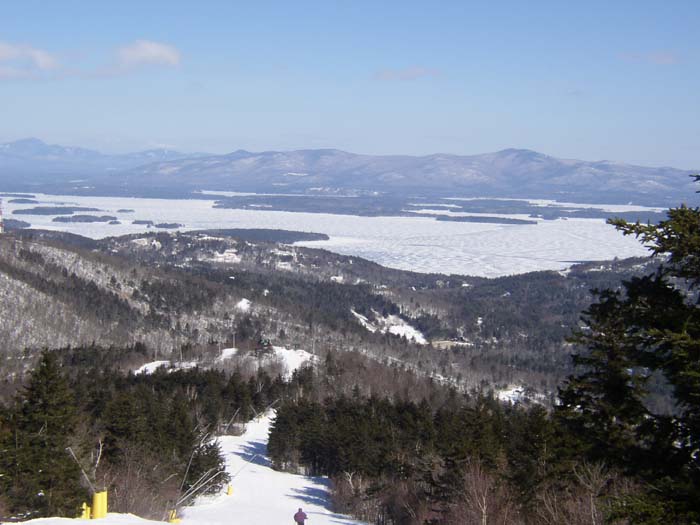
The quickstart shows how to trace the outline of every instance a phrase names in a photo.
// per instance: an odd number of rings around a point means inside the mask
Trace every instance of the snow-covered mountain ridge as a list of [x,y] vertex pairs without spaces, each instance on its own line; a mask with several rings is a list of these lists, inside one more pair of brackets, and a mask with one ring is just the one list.
[[691,171],[666,167],[646,167],[614,162],[560,159],[530,150],[512,149],[477,155],[434,154],[425,156],[356,154],[334,149],[251,152],[239,150],[223,155],[196,153],[188,154],[167,150],[149,150],[132,154],[108,155],[87,149],[48,145],[36,138],[0,144],[0,183],[15,190],[36,191],[36,183],[74,187],[77,179],[81,188],[108,194],[139,193],[170,193],[187,194],[199,189],[281,193],[312,193],[397,196],[420,195],[550,198],[579,202],[636,203],[667,206],[692,197],[694,188],[690,178]]

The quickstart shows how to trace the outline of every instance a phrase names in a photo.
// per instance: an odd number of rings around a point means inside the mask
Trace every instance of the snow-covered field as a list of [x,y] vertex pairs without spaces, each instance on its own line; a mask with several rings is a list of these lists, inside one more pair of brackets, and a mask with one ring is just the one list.
[[[54,223],[51,216],[13,215],[13,210],[30,208],[37,205],[10,203],[4,198],[5,217],[29,221],[33,227],[66,231],[94,238],[155,230],[146,226],[131,224],[134,219],[183,224],[182,230],[229,228],[263,228],[325,233],[331,238],[327,241],[314,241],[298,243],[303,246],[322,248],[342,254],[360,256],[389,267],[407,270],[493,277],[542,270],[564,270],[574,262],[649,255],[647,251],[633,238],[623,236],[601,219],[565,219],[549,221],[539,220],[537,224],[513,225],[441,221],[428,217],[373,217],[260,210],[213,209],[214,200],[187,200],[36,195],[39,205],[68,205],[100,208],[94,215],[108,214],[118,217],[122,224],[92,223]],[[133,209],[133,213],[118,212],[121,209]]]

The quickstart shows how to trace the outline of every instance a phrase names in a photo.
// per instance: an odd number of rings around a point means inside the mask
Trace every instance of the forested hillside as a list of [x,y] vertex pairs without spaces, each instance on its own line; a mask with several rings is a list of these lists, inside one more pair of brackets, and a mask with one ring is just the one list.
[[[606,287],[645,269],[648,261],[623,261],[576,266],[569,273],[543,272],[490,280],[451,275],[421,274],[388,269],[362,259],[292,246],[244,240],[221,233],[153,233],[95,241],[71,235],[26,231],[0,237],[0,309],[0,330],[8,357],[30,356],[42,348],[96,343],[104,346],[146,344],[152,359],[178,359],[184,350],[190,360],[207,359],[209,349],[234,342],[251,349],[262,336],[280,344],[318,352],[357,350],[381,362],[401,363],[432,377],[467,388],[521,385],[550,394],[569,368],[567,337],[578,324],[580,312],[591,302],[591,289]],[[32,360],[6,359],[5,372],[21,375]],[[121,363],[125,369],[146,361],[145,357]],[[421,334],[429,344],[419,344],[410,337],[412,333]]]
[[[613,286],[625,277],[645,270],[649,261],[620,261],[576,266],[568,273],[543,272],[490,280],[451,275],[421,274],[388,269],[361,259],[287,245],[250,241],[215,233],[154,233],[95,241],[68,235],[27,231],[0,237],[0,309],[0,329],[8,356],[31,355],[41,348],[96,343],[104,346],[146,344],[153,359],[178,358],[184,349],[189,359],[206,359],[207,349],[234,342],[251,349],[263,335],[278,344],[321,352],[357,350],[380,361],[401,363],[427,375],[468,388],[505,386],[516,384],[551,393],[569,368],[567,337],[578,324],[580,313],[591,302],[591,289]],[[13,358],[4,362],[7,373],[23,374],[28,362]],[[401,335],[409,325],[430,344],[420,344]],[[138,361],[123,362],[125,368],[141,365]]]

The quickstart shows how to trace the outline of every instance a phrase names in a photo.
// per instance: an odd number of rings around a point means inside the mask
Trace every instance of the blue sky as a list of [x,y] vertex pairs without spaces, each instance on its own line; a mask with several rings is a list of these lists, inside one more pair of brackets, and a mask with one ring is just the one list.
[[0,13],[0,142],[34,136],[50,142],[120,152],[165,146],[186,151],[228,152],[236,149],[263,150],[331,147],[371,154],[481,153],[510,147],[527,148],[560,157],[616,161],[700,169],[700,46],[696,31],[700,24],[700,1],[530,2],[407,1],[353,2],[115,1],[4,1]]

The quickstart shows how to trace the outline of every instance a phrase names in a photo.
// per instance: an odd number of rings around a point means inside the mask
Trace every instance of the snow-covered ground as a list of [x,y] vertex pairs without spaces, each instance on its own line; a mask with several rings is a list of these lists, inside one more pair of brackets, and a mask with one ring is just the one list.
[[123,514],[109,513],[107,517],[103,518],[98,521],[66,518],[45,518],[30,520],[22,523],[34,525],[59,525],[76,524],[77,522],[86,523],[95,523],[101,525],[163,525],[164,521],[158,521],[146,520],[130,514]]
[[[273,360],[278,360],[284,365],[284,377],[289,380],[292,376],[293,372],[304,364],[309,362],[313,363],[317,360],[316,356],[302,349],[289,349],[284,347],[274,346],[271,353],[258,356],[248,354],[243,358],[249,361],[255,365],[268,363]],[[144,374],[151,374],[160,368],[164,368],[169,371],[179,370],[193,368],[199,364],[197,361],[187,361],[183,362],[164,360],[158,360],[144,364],[134,371],[135,375]],[[223,348],[216,361],[222,363],[232,358],[238,354],[238,348]]]
[[[263,364],[273,360],[278,360],[282,362],[285,370],[284,375],[285,379],[290,379],[295,371],[305,363],[311,362],[312,363],[318,360],[316,356],[304,350],[298,349],[289,349],[282,347],[274,346],[271,353],[262,355],[258,357],[251,354],[246,355],[244,359],[257,365],[259,363]],[[223,349],[218,362],[223,362],[238,354],[238,349],[234,348]]]
[[240,263],[242,259],[235,249],[228,249],[221,253],[215,253],[210,259],[211,261],[216,262],[232,264]]
[[[35,194],[41,206],[71,205],[100,208],[96,215],[108,214],[118,217],[122,224],[92,223],[53,223],[52,216],[12,215],[14,210],[31,208],[37,205],[12,203],[4,199],[5,217],[28,221],[37,228],[67,231],[94,238],[157,230],[132,224],[133,220],[149,220],[155,223],[183,223],[182,230],[231,228],[263,228],[325,233],[331,238],[326,241],[307,241],[299,245],[327,249],[341,254],[360,256],[389,267],[422,272],[450,273],[491,277],[542,270],[564,270],[576,261],[605,260],[617,257],[645,256],[649,253],[635,239],[623,236],[601,219],[538,220],[536,224],[502,224],[438,221],[431,217],[364,217],[348,215],[285,212],[265,210],[239,210],[213,208],[214,200],[142,199],[138,198],[59,196]],[[606,209],[630,208],[621,206],[605,206]],[[133,213],[118,212],[121,209],[133,209]]]
[[299,349],[289,349],[282,347],[273,347],[274,352],[274,356],[280,359],[285,363],[286,371],[286,379],[290,379],[294,371],[301,367],[305,363],[311,362],[312,363],[316,361],[317,357],[307,351]]
[[495,391],[495,396],[499,401],[515,404],[528,401],[543,402],[546,396],[541,393],[538,393],[528,389],[524,386],[520,385],[510,385],[505,388]]
[[399,336],[403,336],[407,339],[412,340],[416,343],[423,345],[428,343],[422,332],[411,325],[403,319],[396,315],[389,315],[385,317],[373,310],[375,322],[371,322],[367,317],[351,309],[353,315],[364,328],[373,333],[378,331],[383,334],[387,332]]
[[156,361],[150,362],[143,365],[134,371],[134,375],[144,374],[148,375],[153,373],[160,368],[165,368],[171,371],[174,370],[181,370],[193,368],[199,364],[195,361],[188,361],[172,362],[168,360],[158,360]]
[[154,373],[158,369],[162,367],[167,367],[169,368],[171,364],[169,360],[159,360],[150,362],[143,365],[133,372],[137,375],[143,374],[148,375]]
[[226,349],[222,349],[221,353],[218,359],[219,362],[223,362],[231,358],[237,354],[238,350],[237,348],[224,348]]

